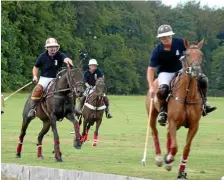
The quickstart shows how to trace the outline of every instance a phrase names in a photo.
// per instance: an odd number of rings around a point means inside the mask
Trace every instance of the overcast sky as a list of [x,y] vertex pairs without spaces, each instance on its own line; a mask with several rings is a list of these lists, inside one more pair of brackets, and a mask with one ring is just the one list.
[[[208,5],[210,7],[220,8],[224,7],[224,0],[200,0],[200,1],[201,5],[201,6]],[[190,0],[161,0],[163,4],[167,5],[176,6],[177,3],[182,2],[186,2]],[[198,2],[199,0],[195,0]]]

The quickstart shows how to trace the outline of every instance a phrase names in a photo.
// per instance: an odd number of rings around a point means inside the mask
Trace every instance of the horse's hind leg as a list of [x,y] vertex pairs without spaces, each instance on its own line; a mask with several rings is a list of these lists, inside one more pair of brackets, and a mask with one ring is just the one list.
[[186,142],[186,144],[184,148],[183,155],[181,159],[180,164],[178,176],[178,180],[179,179],[183,180],[186,179],[185,167],[187,162],[187,159],[189,155],[191,143],[198,130],[199,124],[197,123],[198,124],[194,124],[194,127],[190,127],[188,131]]
[[16,158],[20,158],[21,156],[22,147],[24,138],[25,137],[27,128],[32,119],[28,119],[24,114],[23,119],[23,121],[21,131],[19,138],[19,143],[18,141],[17,149]]
[[43,122],[43,127],[38,136],[37,149],[37,156],[39,159],[43,159],[42,150],[42,141],[45,134],[49,131],[50,125],[50,121],[49,119],[44,121]]
[[152,110],[150,122],[151,131],[154,143],[155,153],[156,153],[155,162],[158,167],[161,167],[163,163],[163,159],[161,155],[161,150],[159,140],[158,131],[156,127],[156,120],[158,113],[156,109],[154,107]]
[[96,146],[98,141],[98,131],[102,121],[102,118],[101,120],[97,120],[96,123],[96,128],[94,134],[94,138],[92,146]]

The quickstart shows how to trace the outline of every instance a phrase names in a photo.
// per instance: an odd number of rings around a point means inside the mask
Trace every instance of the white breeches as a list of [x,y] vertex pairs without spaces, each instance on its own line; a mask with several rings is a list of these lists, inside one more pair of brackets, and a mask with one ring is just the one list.
[[50,82],[51,81],[55,78],[49,78],[40,76],[40,78],[38,84],[42,85],[43,86],[43,90],[45,90]]
[[165,84],[169,86],[170,86],[170,83],[173,78],[174,78],[175,74],[175,73],[161,72],[158,77],[158,80],[159,86],[163,84]]

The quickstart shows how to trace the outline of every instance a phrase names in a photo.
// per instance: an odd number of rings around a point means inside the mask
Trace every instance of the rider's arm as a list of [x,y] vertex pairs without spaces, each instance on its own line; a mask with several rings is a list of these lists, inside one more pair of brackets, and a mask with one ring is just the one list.
[[155,69],[154,67],[148,67],[147,74],[147,79],[149,87],[149,88],[153,86],[154,79],[154,75]]
[[73,63],[71,59],[67,57],[67,55],[59,51],[58,51],[61,61],[62,61],[68,65],[69,63],[72,67],[73,65]]
[[87,79],[88,73],[88,72],[87,70],[84,74],[84,83],[88,89],[90,86],[88,83],[88,77]]
[[99,69],[97,69],[97,78],[103,78],[103,72]]
[[73,63],[71,59],[67,57],[67,58],[64,59],[64,63],[69,64],[73,66]]
[[38,75],[38,71],[39,69],[35,66],[34,66],[32,71],[33,77],[37,77]]

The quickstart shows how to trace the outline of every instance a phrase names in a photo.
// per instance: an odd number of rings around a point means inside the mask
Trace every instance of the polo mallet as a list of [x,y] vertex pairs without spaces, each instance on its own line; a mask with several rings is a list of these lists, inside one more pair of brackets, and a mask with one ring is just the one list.
[[4,97],[4,101],[5,101],[9,98],[17,93],[26,87],[32,84],[33,82],[32,81],[28,83],[14,92],[10,94],[10,95],[5,98]]
[[145,145],[143,157],[142,162],[143,166],[147,165],[146,164],[146,159],[147,151],[148,143],[149,129],[151,117],[152,112],[153,98],[150,98],[150,108],[148,117],[147,130],[146,134]]

